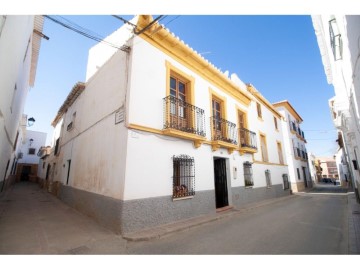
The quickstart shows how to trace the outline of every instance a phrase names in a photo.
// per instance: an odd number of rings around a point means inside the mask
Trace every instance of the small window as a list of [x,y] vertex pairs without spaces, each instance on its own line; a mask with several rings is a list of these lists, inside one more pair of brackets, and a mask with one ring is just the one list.
[[249,162],[245,162],[243,163],[244,171],[244,175],[245,187],[252,187],[254,185],[253,181],[252,164]]
[[271,179],[271,175],[270,170],[265,170],[265,172],[266,184],[268,188],[272,186]]
[[29,148],[28,153],[30,155],[35,155],[35,150],[37,149],[33,148]]
[[178,156],[173,156],[173,198],[179,198],[193,196],[195,195],[195,169],[194,158],[190,157],[186,155],[182,155]]
[[288,175],[286,174],[284,174],[282,175],[283,179],[284,190],[290,189],[289,188],[289,184]]
[[274,121],[275,129],[278,130],[278,126],[277,119],[278,118],[274,117]]
[[299,181],[301,179],[300,172],[299,168],[297,168],[297,174]]
[[282,147],[280,142],[278,142],[277,145],[278,154],[279,158],[279,162],[280,164],[284,164],[283,154],[282,151]]
[[60,138],[59,137],[56,141],[55,148],[55,154],[56,156],[59,152],[59,142]]
[[262,117],[261,104],[259,103],[257,103],[257,111],[258,117],[262,119]]
[[268,155],[266,142],[266,138],[265,136],[261,134],[260,137],[260,143],[261,147],[262,159],[263,162],[268,162]]

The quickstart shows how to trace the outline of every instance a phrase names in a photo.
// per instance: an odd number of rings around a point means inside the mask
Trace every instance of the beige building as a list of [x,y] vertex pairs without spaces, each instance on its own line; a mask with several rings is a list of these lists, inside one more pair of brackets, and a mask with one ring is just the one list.
[[339,176],[336,161],[334,157],[317,157],[317,159],[320,164],[321,170],[321,174],[322,178],[324,178],[339,179]]

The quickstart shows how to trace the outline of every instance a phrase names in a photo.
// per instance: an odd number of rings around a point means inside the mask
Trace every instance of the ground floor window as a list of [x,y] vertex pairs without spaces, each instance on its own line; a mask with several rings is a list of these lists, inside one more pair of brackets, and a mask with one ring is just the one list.
[[272,183],[271,182],[271,175],[270,170],[265,170],[265,174],[266,182],[267,187],[271,187]]
[[253,181],[252,164],[249,162],[245,162],[243,163],[244,169],[244,175],[245,187],[252,187],[254,185]]
[[289,189],[289,185],[288,174],[284,174],[282,175],[283,179],[284,190],[285,190]]
[[173,198],[179,198],[191,196],[195,196],[195,165],[194,158],[186,155],[180,155],[178,156],[173,156]]

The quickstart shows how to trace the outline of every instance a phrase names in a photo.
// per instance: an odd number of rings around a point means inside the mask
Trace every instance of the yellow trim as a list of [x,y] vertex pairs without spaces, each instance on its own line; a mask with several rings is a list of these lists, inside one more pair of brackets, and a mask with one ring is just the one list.
[[210,113],[211,117],[213,116],[212,113],[213,112],[212,101],[214,96],[216,100],[217,99],[220,100],[222,104],[221,105],[221,114],[223,119],[227,120],[227,112],[226,101],[227,101],[226,97],[220,94],[219,94],[209,87],[210,105],[210,109],[211,109]]
[[[138,36],[143,39],[161,51],[177,61],[217,87],[233,97],[239,102],[247,106],[251,103],[251,96],[246,91],[246,89],[241,89],[238,85],[233,82],[218,69],[211,64],[200,55],[190,48],[167,30],[156,22],[154,25]],[[152,16],[146,15],[140,15],[137,24],[138,28],[142,29],[152,21]]]
[[192,76],[187,74],[181,70],[170,63],[169,61],[165,60],[166,72],[166,96],[170,96],[170,77],[172,73],[174,77],[179,77],[186,81],[187,90],[189,90],[189,96],[187,92],[186,96],[187,98],[186,102],[195,105],[195,96],[194,92],[195,84],[195,78]]
[[235,105],[235,108],[237,112],[237,120],[238,126],[240,129],[239,120],[239,112],[241,112],[245,115],[244,119],[245,117],[244,122],[244,127],[248,129],[249,129],[248,126],[248,115],[247,111],[244,110],[237,105]]
[[283,164],[277,163],[266,162],[255,160],[253,160],[253,163],[258,164],[272,165],[283,166],[288,166],[287,164]]
[[195,148],[197,148],[201,146],[201,144],[205,142],[206,138],[194,134],[188,133],[173,129],[168,128],[170,129],[161,130],[144,126],[130,123],[128,126],[129,129],[134,129],[138,130],[157,134],[162,135],[170,136],[179,138],[193,141]]
[[130,123],[129,125],[128,123],[128,128],[130,129],[134,129],[147,132],[158,134],[163,134],[163,131],[158,129],[148,127],[140,125]]
[[281,115],[270,102],[267,101],[265,97],[263,97],[260,93],[253,85],[249,84],[247,84],[247,88],[248,92],[250,92],[256,99],[259,102],[270,110],[273,114],[279,118],[283,117]]
[[233,153],[233,151],[237,149],[238,146],[230,143],[225,142],[218,140],[216,141],[212,141],[211,143],[212,151],[216,151],[217,150],[221,147],[225,148],[227,149],[229,154]]
[[277,145],[277,149],[279,158],[279,164],[284,164],[280,162],[279,150],[280,150],[283,162],[285,163],[283,149],[282,150],[282,145],[281,141],[276,140]]
[[299,121],[299,123],[303,122],[303,119],[301,117],[292,106],[286,99],[285,101],[281,101],[273,104],[273,105],[275,108],[284,107],[295,119]]

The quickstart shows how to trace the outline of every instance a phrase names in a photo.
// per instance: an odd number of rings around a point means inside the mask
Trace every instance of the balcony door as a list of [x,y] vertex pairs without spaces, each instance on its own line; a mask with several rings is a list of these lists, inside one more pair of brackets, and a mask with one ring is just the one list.
[[222,104],[221,100],[217,99],[213,97],[212,101],[212,105],[213,123],[213,132],[214,138],[220,138],[224,137],[225,132],[226,131],[222,130],[222,120],[221,122],[222,116]]
[[178,127],[178,129],[186,128],[188,123],[187,119],[186,108],[186,98],[187,93],[186,88],[186,83],[179,78],[175,77],[176,76],[171,76],[170,79],[170,93],[171,97],[174,97],[171,102],[170,115],[172,125],[174,125]]
[[238,111],[239,127],[239,134],[240,146],[242,146],[247,145],[246,140],[246,134],[243,128],[246,128],[245,119],[245,113],[240,111]]

